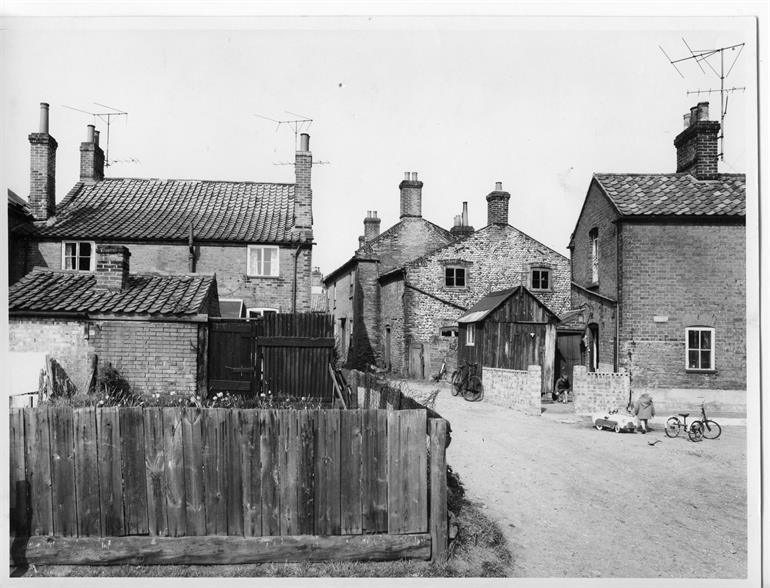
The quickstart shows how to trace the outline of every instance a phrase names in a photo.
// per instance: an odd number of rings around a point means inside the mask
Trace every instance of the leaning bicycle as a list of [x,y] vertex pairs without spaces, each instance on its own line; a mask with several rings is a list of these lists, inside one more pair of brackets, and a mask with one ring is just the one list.
[[715,421],[707,417],[705,409],[705,401],[701,401],[701,419],[692,421],[691,427],[699,427],[703,438],[711,440],[717,439],[721,434],[721,426]]
[[467,401],[473,402],[480,401],[483,397],[483,386],[480,377],[477,375],[478,363],[469,363],[466,361],[463,366],[453,372],[451,379],[452,387],[452,395],[457,395],[462,393],[463,398]]

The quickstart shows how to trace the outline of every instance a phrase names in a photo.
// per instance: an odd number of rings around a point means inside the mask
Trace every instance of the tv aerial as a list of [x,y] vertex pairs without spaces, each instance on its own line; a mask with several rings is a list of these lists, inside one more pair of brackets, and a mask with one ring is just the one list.
[[[110,126],[112,117],[124,116],[128,117],[128,113],[106,105],[94,102],[94,104],[103,108],[110,109],[110,112],[92,112],[77,108],[65,105],[63,107],[92,116],[95,124],[97,118],[105,122],[107,127],[105,151],[105,166],[109,166],[111,163],[109,157]],[[129,162],[134,162],[133,159]],[[118,161],[116,159],[113,163]]]
[[[276,132],[280,129],[281,125],[286,125],[293,129],[295,144],[295,152],[298,144],[298,138],[300,133],[308,130],[312,124],[313,119],[308,116],[288,111],[283,111],[287,114],[301,118],[289,120],[279,120],[259,114],[254,114],[254,116],[276,123]],[[313,165],[326,165],[330,163],[329,161],[313,161]],[[294,162],[274,162],[273,165],[295,165]]]
[[[660,45],[659,47],[663,53],[682,78],[686,78],[679,69],[676,64],[691,60],[699,66],[703,74],[707,73],[703,66],[704,63],[720,81],[720,88],[688,90],[686,95],[708,95],[719,92],[720,96],[720,133],[719,137],[720,145],[719,158],[724,161],[724,143],[725,127],[724,120],[727,113],[727,109],[730,93],[738,91],[745,91],[746,87],[725,87],[725,81],[741,54],[746,43],[742,43],[713,49],[697,50],[692,50],[683,37],[682,41],[691,55],[677,59],[672,59]],[[725,52],[734,53],[737,49],[737,53],[725,72]],[[719,72],[709,60],[718,54],[719,57]]]

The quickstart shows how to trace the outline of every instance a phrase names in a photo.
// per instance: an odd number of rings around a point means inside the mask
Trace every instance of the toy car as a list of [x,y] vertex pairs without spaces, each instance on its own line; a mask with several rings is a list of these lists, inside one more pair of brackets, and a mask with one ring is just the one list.
[[620,414],[617,410],[600,413],[595,413],[592,417],[594,427],[598,430],[608,429],[613,430],[618,433],[623,432],[635,432],[636,426],[635,420],[633,416]]

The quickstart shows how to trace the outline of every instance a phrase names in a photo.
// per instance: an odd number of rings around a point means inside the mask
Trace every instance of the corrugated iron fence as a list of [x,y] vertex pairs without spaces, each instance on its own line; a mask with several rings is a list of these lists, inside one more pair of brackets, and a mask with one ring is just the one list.
[[[446,421],[426,418],[426,410],[272,410],[172,408],[25,408],[10,411],[10,511],[13,561],[55,564],[166,563],[216,563],[334,559],[443,558],[446,548]],[[211,549],[213,536],[227,536],[222,549]]]
[[333,360],[334,341],[331,315],[312,313],[270,315],[263,318],[250,320],[234,319],[214,319],[210,321],[208,364],[208,387],[213,392],[223,391],[240,392],[252,395],[271,392],[274,397],[305,397],[331,402],[333,391],[327,365]]

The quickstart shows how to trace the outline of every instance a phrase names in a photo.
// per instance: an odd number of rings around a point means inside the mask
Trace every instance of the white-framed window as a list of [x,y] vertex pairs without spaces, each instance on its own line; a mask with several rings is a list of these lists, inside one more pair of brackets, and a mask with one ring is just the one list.
[[466,343],[465,341],[466,346],[475,346],[475,323],[469,323],[466,328]]
[[96,247],[94,242],[88,241],[62,241],[62,269],[82,271],[94,271],[96,266],[95,258],[96,252]]
[[247,251],[247,275],[259,277],[277,277],[279,274],[279,248],[275,246],[249,245]]
[[685,364],[687,370],[701,371],[713,371],[715,368],[714,346],[715,336],[715,332],[714,328],[706,327],[686,327],[686,351]]
[[591,261],[592,283],[597,284],[599,281],[599,242],[598,229],[594,228],[589,232],[589,236],[591,243]]
[[278,310],[274,308],[253,307],[247,309],[247,318],[253,319],[277,314]]
[[539,267],[531,270],[530,278],[531,289],[541,291],[552,289],[551,282],[551,269]]
[[457,288],[466,286],[466,269],[462,267],[447,266],[445,269],[444,283],[445,287],[455,287]]

